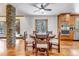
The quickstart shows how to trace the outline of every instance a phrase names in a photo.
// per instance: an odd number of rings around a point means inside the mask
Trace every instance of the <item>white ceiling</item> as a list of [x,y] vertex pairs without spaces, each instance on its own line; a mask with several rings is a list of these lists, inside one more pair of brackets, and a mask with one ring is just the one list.
[[[0,16],[6,16],[6,7],[7,3],[0,3]],[[16,9],[16,15],[23,15],[21,12]]]
[[[9,3],[12,5],[16,8],[16,15],[58,15],[60,13],[69,13],[74,11],[74,7],[72,3],[50,3],[46,8],[52,9],[52,11],[45,11],[45,14],[42,14],[40,11],[36,12],[33,11],[37,10],[39,9],[33,6],[31,5],[34,4],[34,3]],[[7,3],[0,3],[0,15],[6,15],[6,7],[5,7]],[[36,4],[38,3],[35,3],[35,4],[39,6],[39,8],[41,3]]]

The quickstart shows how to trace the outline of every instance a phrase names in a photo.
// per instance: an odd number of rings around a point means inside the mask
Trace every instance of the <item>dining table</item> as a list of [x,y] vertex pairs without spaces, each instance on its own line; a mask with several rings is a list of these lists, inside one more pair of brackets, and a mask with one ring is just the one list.
[[[56,35],[52,34],[49,34],[48,38],[50,39],[55,38]],[[36,35],[34,34],[30,34],[30,37],[34,39],[35,39]],[[39,34],[42,35],[44,34]],[[44,38],[44,37],[43,36],[43,38]]]

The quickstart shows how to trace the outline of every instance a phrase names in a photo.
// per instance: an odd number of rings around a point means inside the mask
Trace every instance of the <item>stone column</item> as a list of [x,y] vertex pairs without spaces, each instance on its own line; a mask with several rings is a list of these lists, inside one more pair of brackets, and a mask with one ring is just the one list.
[[9,55],[15,55],[14,52],[15,54],[14,50],[15,52],[15,45],[16,41],[15,30],[16,32],[15,25],[15,15],[16,17],[15,11],[16,11],[14,7],[13,6],[8,4],[6,7],[6,18],[7,30],[7,36],[6,34],[7,38],[7,48]]

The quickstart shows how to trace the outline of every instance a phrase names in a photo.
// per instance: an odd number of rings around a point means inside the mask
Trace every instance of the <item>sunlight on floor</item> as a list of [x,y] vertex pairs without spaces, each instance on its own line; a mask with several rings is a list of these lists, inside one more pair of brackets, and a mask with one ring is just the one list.
[[6,53],[6,49],[7,51],[6,46],[6,40],[4,39],[0,39],[0,55],[5,55]]

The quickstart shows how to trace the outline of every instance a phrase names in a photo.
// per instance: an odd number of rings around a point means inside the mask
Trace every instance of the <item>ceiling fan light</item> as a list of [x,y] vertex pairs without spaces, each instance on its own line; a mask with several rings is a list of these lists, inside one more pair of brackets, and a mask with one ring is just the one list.
[[44,9],[41,9],[40,12],[44,12]]

